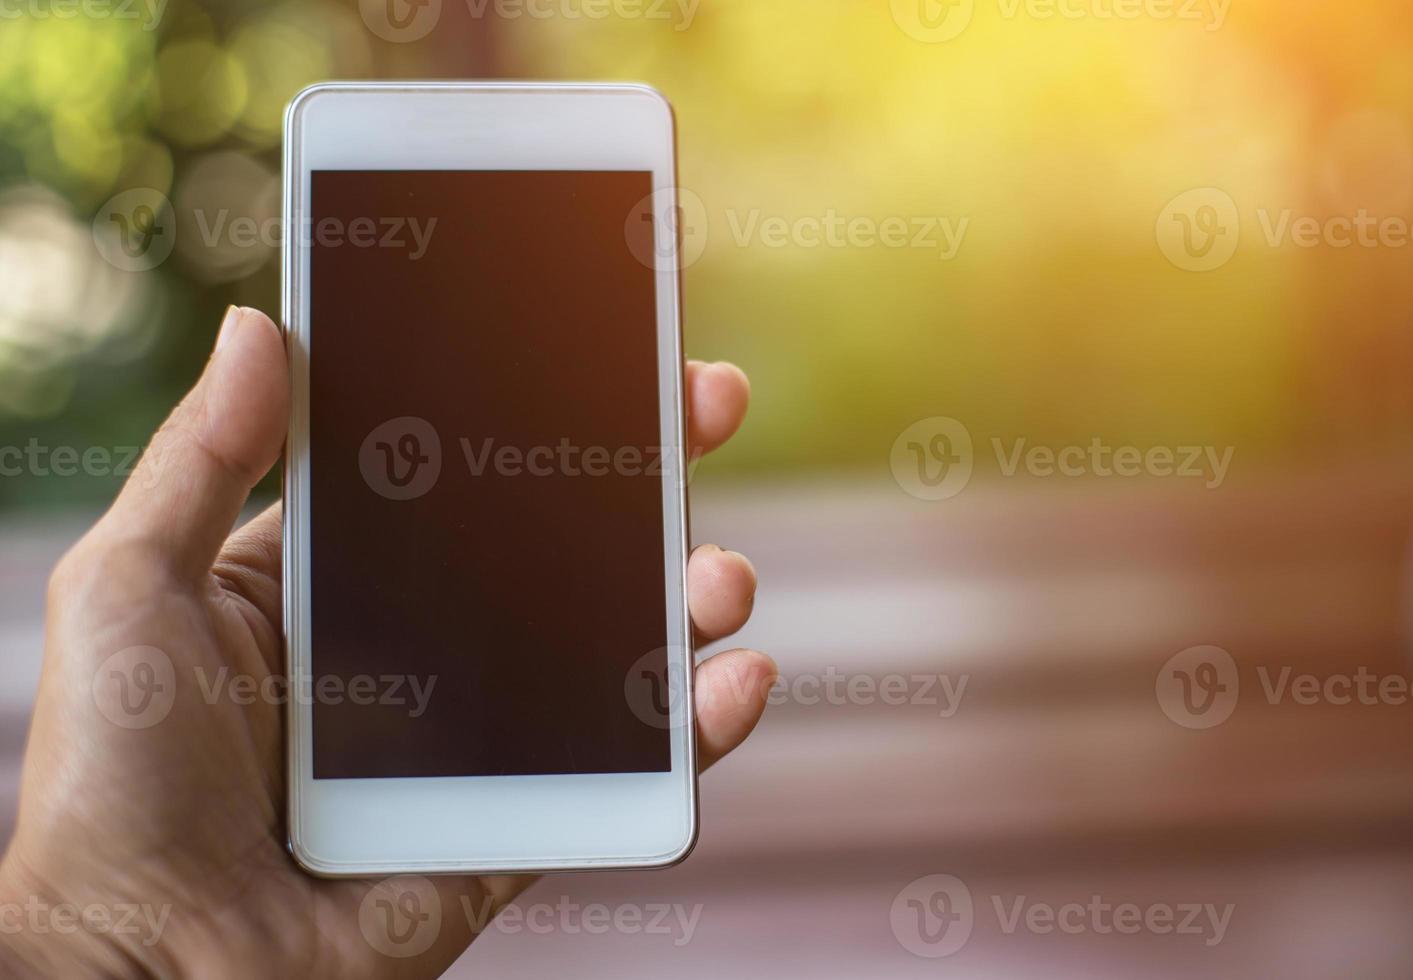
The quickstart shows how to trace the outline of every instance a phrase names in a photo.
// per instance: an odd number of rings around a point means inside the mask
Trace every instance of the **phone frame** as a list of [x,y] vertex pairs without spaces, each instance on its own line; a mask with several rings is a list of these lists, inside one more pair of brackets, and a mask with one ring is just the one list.
[[[309,412],[309,236],[291,236],[306,220],[312,170],[638,170],[651,172],[656,259],[657,322],[669,669],[667,674],[672,770],[652,773],[313,780],[312,706],[291,695],[287,708],[288,848],[301,867],[324,878],[404,873],[513,873],[668,867],[684,859],[696,843],[699,826],[693,675],[693,640],[686,596],[686,566],[689,550],[684,364],[681,338],[680,227],[661,216],[677,214],[675,122],[668,100],[646,85],[590,83],[332,82],[307,87],[291,101],[285,116],[284,181],[283,319],[293,388],[284,484],[284,627],[290,692],[309,690],[310,667]],[[674,230],[664,252],[663,228]]]

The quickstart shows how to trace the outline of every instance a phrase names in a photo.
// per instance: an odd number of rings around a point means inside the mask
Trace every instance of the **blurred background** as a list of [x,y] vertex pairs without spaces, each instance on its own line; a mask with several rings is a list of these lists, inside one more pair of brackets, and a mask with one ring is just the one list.
[[[1413,334],[1413,21],[1395,0],[1340,6],[1249,0],[431,0],[25,3],[0,10],[0,839],[7,835],[42,642],[42,594],[48,567],[113,495],[137,449],[200,370],[227,302],[279,311],[279,169],[283,105],[304,84],[332,78],[638,79],[659,87],[677,108],[684,206],[686,339],[692,357],[735,360],[753,377],[753,413],[736,441],[700,467],[693,485],[694,536],[749,553],[762,576],[754,620],[739,641],[776,655],[783,681],[753,742],[704,779],[704,838],[694,857],[669,873],[551,878],[521,901],[702,904],[692,938],[569,931],[486,935],[456,967],[453,976],[592,976],[1325,977],[1406,978],[1413,969],[1413,726],[1408,694]],[[1230,911],[1224,927],[1114,929],[1088,911],[1067,931],[1011,911],[1092,903],[1180,913],[1190,905]]]

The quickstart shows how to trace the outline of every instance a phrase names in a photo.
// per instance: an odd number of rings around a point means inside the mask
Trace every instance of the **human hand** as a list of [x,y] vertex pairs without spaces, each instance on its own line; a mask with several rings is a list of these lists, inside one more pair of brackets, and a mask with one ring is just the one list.
[[[26,752],[17,830],[0,867],[0,905],[75,910],[138,910],[135,932],[82,927],[0,930],[0,967],[47,976],[433,977],[444,971],[474,938],[472,924],[447,916],[432,948],[412,959],[388,959],[359,932],[359,907],[375,881],[315,879],[299,869],[287,853],[283,706],[274,699],[207,699],[194,677],[222,669],[260,681],[283,678],[280,511],[277,504],[230,535],[251,489],[280,456],[287,425],[289,383],[283,341],[275,325],[258,311],[230,309],[203,376],[157,434],[112,508],[61,561],[49,582],[44,669]],[[763,654],[739,649],[713,657],[697,667],[698,749],[703,768],[740,744],[758,721],[776,668]],[[705,642],[733,634],[748,619],[756,586],[754,569],[743,556],[708,545],[694,550],[688,568],[689,605],[697,637]],[[136,647],[157,648],[173,663],[174,694],[161,721],[139,728],[115,722],[94,682],[111,657]],[[732,366],[690,363],[686,372],[692,451],[710,451],[731,436],[744,417],[749,391],[745,376]],[[445,904],[463,897],[498,909],[534,881],[526,876],[433,878]]]

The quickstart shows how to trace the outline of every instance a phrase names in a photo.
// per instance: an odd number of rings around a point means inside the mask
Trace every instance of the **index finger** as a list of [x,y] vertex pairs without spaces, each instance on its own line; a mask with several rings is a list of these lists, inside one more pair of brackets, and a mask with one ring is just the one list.
[[736,432],[745,417],[750,397],[750,384],[744,371],[729,362],[708,363],[693,360],[687,362],[685,371],[686,405],[689,451],[695,457],[718,448]]

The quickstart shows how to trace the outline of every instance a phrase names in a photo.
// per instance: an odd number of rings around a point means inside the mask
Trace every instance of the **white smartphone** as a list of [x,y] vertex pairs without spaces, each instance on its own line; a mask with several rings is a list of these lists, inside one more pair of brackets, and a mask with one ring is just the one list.
[[288,107],[285,138],[284,309],[294,394],[285,483],[285,626],[291,687],[288,745],[290,849],[303,868],[321,876],[667,867],[686,856],[698,834],[690,627],[686,601],[687,501],[673,111],[655,90],[630,84],[333,83],[306,88]]

